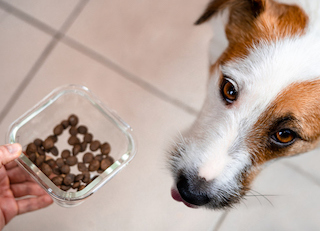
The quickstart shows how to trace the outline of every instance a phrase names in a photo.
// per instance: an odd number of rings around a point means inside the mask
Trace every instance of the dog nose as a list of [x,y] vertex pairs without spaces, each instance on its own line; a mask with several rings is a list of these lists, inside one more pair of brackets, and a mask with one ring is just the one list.
[[199,206],[207,204],[210,200],[207,195],[203,194],[196,193],[194,192],[190,189],[190,185],[187,178],[183,175],[181,175],[177,183],[177,188],[179,192],[182,199],[187,202],[191,204]]

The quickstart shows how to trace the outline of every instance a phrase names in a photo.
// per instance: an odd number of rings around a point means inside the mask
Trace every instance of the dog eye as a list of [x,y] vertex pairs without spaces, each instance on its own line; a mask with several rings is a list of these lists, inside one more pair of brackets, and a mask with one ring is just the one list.
[[281,144],[288,145],[292,144],[297,136],[296,133],[289,129],[282,129],[273,135],[273,139],[277,142]]
[[237,99],[238,93],[235,86],[232,82],[225,78],[224,79],[221,86],[221,93],[223,97],[227,103],[227,104],[231,104],[232,103]]

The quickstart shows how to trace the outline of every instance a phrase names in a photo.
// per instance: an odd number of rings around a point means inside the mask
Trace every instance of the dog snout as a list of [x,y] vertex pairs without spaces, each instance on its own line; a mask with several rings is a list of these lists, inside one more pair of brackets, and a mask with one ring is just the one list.
[[207,204],[210,200],[208,196],[205,194],[196,192],[192,189],[191,184],[187,178],[183,175],[180,175],[179,179],[177,183],[177,188],[181,197],[184,201],[193,205],[200,206]]

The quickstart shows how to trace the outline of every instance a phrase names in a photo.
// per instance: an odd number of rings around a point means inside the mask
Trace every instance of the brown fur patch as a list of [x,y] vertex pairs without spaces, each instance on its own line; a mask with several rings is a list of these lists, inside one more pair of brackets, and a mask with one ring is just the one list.
[[[308,81],[291,84],[288,88],[281,92],[268,108],[258,119],[251,131],[246,142],[252,155],[253,164],[259,165],[274,158],[285,156],[289,156],[305,152],[315,147],[320,138],[320,80],[315,80],[313,81]],[[292,145],[286,146],[280,146],[272,142],[270,137],[274,133],[284,128],[294,130],[298,135],[298,137]]]

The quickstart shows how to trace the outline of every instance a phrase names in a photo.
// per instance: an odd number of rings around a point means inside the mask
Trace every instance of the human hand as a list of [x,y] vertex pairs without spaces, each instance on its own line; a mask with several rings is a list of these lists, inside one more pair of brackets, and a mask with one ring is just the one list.
[[51,198],[37,183],[33,181],[29,175],[25,174],[24,170],[19,167],[16,162],[12,161],[20,156],[22,148],[20,144],[12,144],[10,145],[4,145],[0,146],[0,231],[12,219],[17,215],[36,210],[43,208],[49,205],[53,202]]

